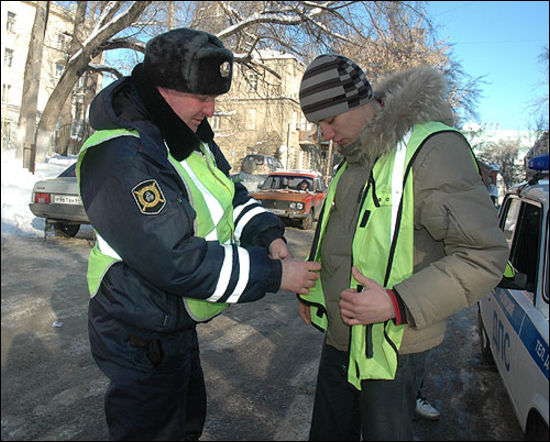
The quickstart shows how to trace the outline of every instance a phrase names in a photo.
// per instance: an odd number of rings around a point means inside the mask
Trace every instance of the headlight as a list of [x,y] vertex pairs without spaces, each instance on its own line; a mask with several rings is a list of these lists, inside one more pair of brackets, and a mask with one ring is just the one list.
[[290,202],[289,204],[289,208],[292,209],[296,209],[296,202]]
[[300,202],[297,202],[296,204],[296,208],[299,210],[303,210],[304,208],[304,204]]

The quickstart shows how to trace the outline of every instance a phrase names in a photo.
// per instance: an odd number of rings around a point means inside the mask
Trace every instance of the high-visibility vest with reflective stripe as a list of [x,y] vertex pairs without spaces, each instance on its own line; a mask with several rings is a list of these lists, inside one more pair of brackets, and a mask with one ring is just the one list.
[[[418,150],[428,136],[436,132],[457,130],[440,123],[432,122],[415,125],[398,144],[396,149],[378,159],[372,168],[372,172],[363,189],[352,247],[352,262],[364,276],[374,280],[383,287],[391,288],[412,275],[414,263],[414,200],[412,164]],[[360,391],[362,379],[394,379],[397,366],[397,356],[404,330],[404,325],[397,325],[391,320],[370,325],[352,325],[349,354],[348,381]],[[302,300],[310,305],[311,320],[316,327],[326,331],[328,324],[325,298],[320,278],[308,296],[301,296]],[[324,205],[317,244],[312,249],[315,255],[309,258],[321,263],[320,245],[323,239],[339,180],[347,167],[345,162],[331,182]],[[351,276],[350,287],[355,288],[360,284]]]
[[[206,144],[201,144],[201,152],[194,151],[185,161],[179,162],[168,153],[168,159],[181,178],[185,186],[190,204],[196,212],[194,224],[195,235],[204,238],[209,241],[219,241],[225,248],[225,257],[220,278],[226,278],[231,269],[233,248],[231,244],[234,238],[233,213],[232,203],[235,190],[233,182],[228,178],[216,167],[213,155]],[[89,290],[92,297],[97,293],[102,279],[112,264],[123,261],[119,254],[96,232],[97,241],[90,254],[87,277]],[[209,299],[209,301],[183,297],[183,302],[189,315],[197,322],[206,321],[220,313],[227,307],[226,303],[214,302],[223,295],[227,284],[218,284],[218,288]],[[99,131],[94,133],[81,148],[77,165],[77,176],[80,183],[80,166],[87,149],[114,138],[122,136],[134,136],[139,138],[139,132],[119,129]],[[239,256],[241,262],[246,262],[247,256]]]

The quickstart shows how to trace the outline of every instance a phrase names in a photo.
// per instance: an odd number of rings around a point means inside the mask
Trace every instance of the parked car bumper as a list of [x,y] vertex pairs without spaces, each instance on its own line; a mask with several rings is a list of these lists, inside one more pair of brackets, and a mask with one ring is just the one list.
[[32,213],[36,216],[46,218],[49,220],[61,221],[67,223],[72,223],[76,224],[83,223],[89,223],[89,220],[83,206],[81,205],[55,204],[48,204],[48,205],[37,203],[30,203],[29,207]]
[[265,209],[269,211],[280,217],[285,218],[301,220],[307,217],[307,213],[303,211],[297,211],[278,209],[267,208]]

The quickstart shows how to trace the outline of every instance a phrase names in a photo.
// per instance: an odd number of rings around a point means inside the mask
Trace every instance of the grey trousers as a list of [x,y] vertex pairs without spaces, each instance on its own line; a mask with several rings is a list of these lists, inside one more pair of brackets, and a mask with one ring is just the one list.
[[405,355],[399,355],[396,375],[394,380],[366,380],[361,382],[361,392],[347,382],[349,355],[345,352],[341,352],[330,346],[324,345],[320,361],[309,440],[321,441],[356,440],[413,440],[413,420],[416,404],[416,395],[424,374],[427,352]]

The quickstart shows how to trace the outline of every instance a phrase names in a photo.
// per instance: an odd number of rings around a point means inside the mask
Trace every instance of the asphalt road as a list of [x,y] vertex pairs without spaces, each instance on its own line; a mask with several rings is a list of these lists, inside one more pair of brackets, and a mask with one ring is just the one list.
[[[3,237],[1,248],[2,287],[1,346],[1,440],[107,440],[107,433],[103,413],[103,393],[108,383],[91,358],[87,335],[87,292],[85,274],[92,237],[90,230],[85,229],[74,239],[64,239],[49,234],[46,241],[40,238]],[[305,326],[298,317],[295,296],[287,292],[279,292],[254,303],[234,306],[210,323],[198,326],[202,358],[208,392],[208,415],[202,440],[307,440],[322,334],[311,327]],[[436,422],[418,420],[415,424],[418,440],[519,440],[522,435],[495,368],[481,363],[476,327],[476,306],[451,317],[445,342],[431,355],[424,392],[441,411],[441,419]],[[313,234],[290,227],[287,236],[294,256],[305,257]]]

